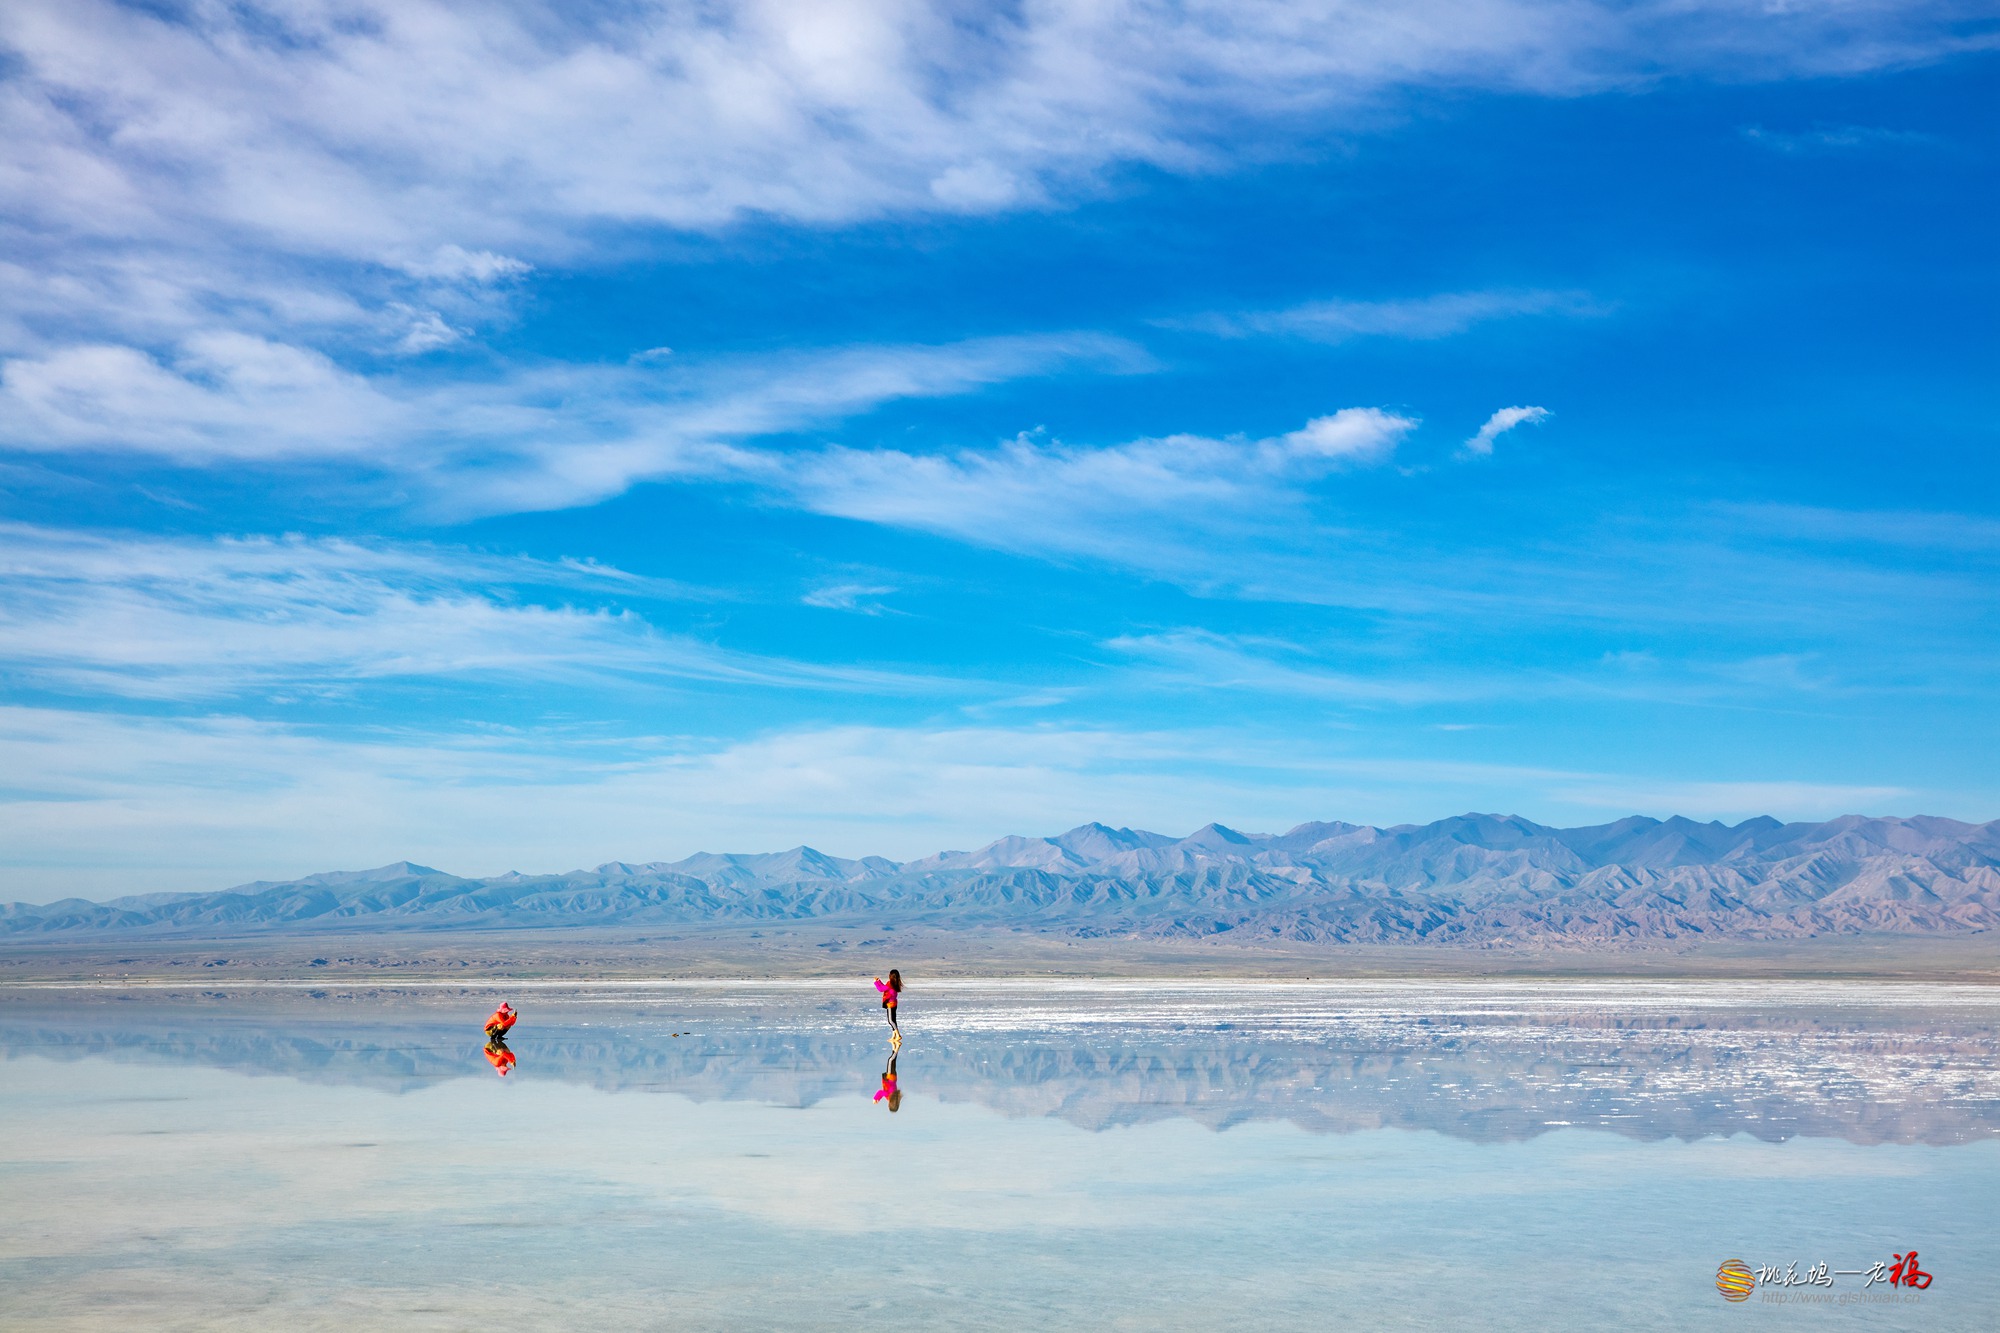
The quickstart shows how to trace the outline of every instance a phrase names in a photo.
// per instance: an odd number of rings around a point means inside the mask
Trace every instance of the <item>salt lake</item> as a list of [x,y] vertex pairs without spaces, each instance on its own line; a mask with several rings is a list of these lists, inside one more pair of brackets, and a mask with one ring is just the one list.
[[[1745,1326],[1990,1329],[2000,1298],[2000,992],[1977,986],[1811,982],[1086,982],[1037,979],[912,985],[895,1069],[871,986],[855,982],[529,982],[421,985],[19,986],[0,996],[0,1318],[5,1327],[1040,1328],[1667,1328]],[[484,1053],[480,1022],[500,997],[522,1010],[505,1078]],[[1741,1303],[1724,1299],[1716,1271],[1731,1258],[1766,1276]],[[1886,1279],[1913,1249],[1922,1284]]]

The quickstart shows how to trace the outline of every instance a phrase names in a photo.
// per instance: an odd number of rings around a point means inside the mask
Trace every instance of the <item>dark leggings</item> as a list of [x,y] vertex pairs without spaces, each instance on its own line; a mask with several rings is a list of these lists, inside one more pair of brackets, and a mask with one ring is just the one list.
[[894,1005],[887,1005],[886,1008],[889,1020],[893,1029],[900,1031],[897,1019],[897,1007]]

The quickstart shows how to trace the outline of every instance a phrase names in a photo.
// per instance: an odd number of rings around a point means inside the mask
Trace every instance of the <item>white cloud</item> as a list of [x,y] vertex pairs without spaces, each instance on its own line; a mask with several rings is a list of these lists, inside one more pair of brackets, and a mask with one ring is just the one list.
[[1884,148],[1906,148],[1933,145],[1938,142],[1933,136],[1919,132],[1893,130],[1888,128],[1852,125],[1842,125],[1801,131],[1781,131],[1758,126],[1745,127],[1741,132],[1744,140],[1785,155],[1810,155]]
[[288,342],[313,327],[369,324],[385,300],[443,308],[406,287],[484,287],[542,265],[589,262],[606,231],[713,228],[750,216],[823,224],[911,212],[978,212],[1062,202],[1122,163],[1205,172],[1268,148],[1312,142],[1408,89],[1468,87],[1564,96],[1676,75],[1748,78],[1855,73],[1992,45],[1949,3],[1837,0],[1767,5],[1730,0],[1409,0],[1392,6],[1352,0],[1057,1],[985,11],[936,0],[754,1],[718,7],[652,0],[616,6],[513,5],[497,0],[199,0],[172,9],[95,0],[16,0],[0,9],[0,204],[17,262],[0,280],[10,296],[0,347],[37,354],[65,342],[132,342],[153,350],[228,311],[230,328]]
[[942,205],[967,212],[994,211],[1020,202],[1027,192],[1013,175],[988,163],[979,162],[947,169],[929,183],[930,194]]
[[602,499],[649,477],[751,477],[771,470],[772,462],[738,448],[735,442],[827,423],[895,399],[960,394],[1012,379],[1083,366],[1119,373],[1147,369],[1145,353],[1124,341],[1086,332],[986,338],[939,345],[858,346],[746,359],[699,362],[645,357],[632,364],[522,367],[494,379],[451,382],[352,374],[318,352],[226,331],[209,331],[186,339],[168,361],[125,346],[77,346],[0,365],[0,415],[9,422],[7,445],[31,451],[117,450],[156,454],[185,464],[339,458],[414,482],[435,507],[462,513],[551,509]]
[[596,565],[489,556],[434,546],[374,545],[293,537],[208,540],[107,536],[0,524],[0,669],[48,688],[135,698],[201,700],[256,690],[290,692],[345,688],[365,681],[427,677],[553,680],[676,679],[780,688],[928,692],[943,683],[904,675],[760,657],[660,630],[616,599],[686,595],[688,591]]
[[1357,705],[1417,705],[1503,694],[1518,698],[1534,689],[1516,677],[1505,682],[1413,678],[1406,667],[1369,674],[1328,670],[1296,645],[1273,640],[1223,635],[1200,629],[1180,629],[1161,633],[1118,636],[1104,646],[1141,664],[1133,673],[1139,684],[1180,689],[1241,691],[1254,695],[1317,699]]
[[188,6],[177,19],[97,0],[17,0],[0,31],[19,63],[4,103],[8,173],[29,215],[91,234],[123,237],[201,222],[268,237],[290,251],[396,259],[402,269],[507,269],[518,241],[549,248],[569,222],[596,219],[700,227],[753,211],[817,222],[937,202],[991,207],[1038,194],[1037,184],[1132,158],[1178,167],[1198,158],[1217,118],[1281,120],[1352,105],[1400,85],[1472,85],[1561,95],[1641,80],[1661,71],[1770,75],[1845,71],[1941,55],[1979,42],[1954,33],[1948,6],[1853,3],[1749,7],[1723,0],[1625,5],[1484,0],[1410,3],[1044,4],[981,19],[943,5],[900,0],[811,5],[772,0],[717,9],[661,3],[592,10],[364,0]]
[[1473,436],[1464,442],[1463,453],[1472,456],[1488,456],[1492,454],[1495,440],[1504,433],[1522,424],[1538,424],[1553,415],[1548,409],[1536,406],[1502,408],[1494,412]]
[[524,275],[533,267],[517,258],[488,251],[469,251],[455,244],[440,245],[431,255],[421,259],[404,261],[397,266],[414,277],[486,284]]
[[10,421],[9,444],[38,449],[115,448],[165,454],[190,461],[307,455],[340,456],[372,449],[377,441],[406,434],[412,427],[408,408],[368,380],[342,369],[318,352],[218,330],[188,338],[171,366],[128,346],[73,345],[39,358],[17,358],[0,366],[0,403]]
[[410,322],[407,330],[396,344],[396,350],[406,355],[417,355],[456,343],[465,336],[465,331],[448,325],[437,311],[408,311],[404,308],[397,313],[407,313]]
[[1090,333],[983,338],[936,346],[862,346],[730,364],[653,363],[626,374],[598,371],[600,384],[622,392],[600,392],[595,435],[580,436],[572,407],[533,432],[522,432],[500,459],[472,458],[464,468],[440,468],[436,485],[450,493],[444,505],[469,513],[560,508],[617,494],[639,480],[671,476],[769,484],[793,467],[782,452],[741,447],[738,442],[827,423],[896,399],[957,395],[1013,379],[1085,366],[1119,373],[1145,370],[1151,363],[1142,351],[1124,341]]
[[1381,461],[1416,422],[1372,408],[1349,408],[1311,421],[1292,433],[1260,440],[1179,435],[1100,448],[1074,447],[1022,436],[997,449],[934,455],[838,448],[775,460],[765,485],[791,502],[818,512],[938,533],[994,548],[1044,553],[1120,556],[1136,545],[1173,544],[1216,526],[1268,524],[1274,509],[1293,509],[1303,498],[1305,484],[1343,468]]
[[1531,291],[1475,291],[1376,301],[1330,300],[1309,302],[1279,310],[1207,316],[1173,323],[1230,338],[1279,335],[1332,343],[1370,336],[1420,340],[1438,339],[1461,333],[1475,325],[1497,319],[1541,314],[1590,315],[1599,309],[1585,292]]
[[863,583],[833,583],[811,589],[801,599],[803,604],[820,608],[848,611],[871,616],[883,614],[883,609],[874,599],[898,592],[895,586]]

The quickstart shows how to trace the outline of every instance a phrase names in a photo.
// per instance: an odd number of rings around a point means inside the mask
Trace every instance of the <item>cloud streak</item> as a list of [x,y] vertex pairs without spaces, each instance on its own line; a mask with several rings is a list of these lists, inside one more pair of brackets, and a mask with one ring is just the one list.
[[997,449],[932,455],[836,448],[805,456],[766,455],[764,484],[776,497],[815,512],[929,532],[1003,550],[1063,555],[1120,556],[1134,544],[1169,543],[1216,527],[1267,525],[1278,511],[1296,509],[1309,483],[1339,471],[1384,460],[1416,422],[1375,408],[1350,408],[1317,418],[1284,435],[1259,440],[1178,435],[1098,448],[1069,446],[1023,435]]
[[1492,320],[1539,315],[1588,316],[1602,309],[1586,293],[1536,290],[1520,291],[1496,290],[1462,292],[1374,301],[1328,300],[1308,302],[1277,310],[1204,316],[1176,323],[1185,327],[1227,338],[1282,336],[1336,344],[1365,336],[1424,341],[1450,337]]
[[1859,125],[1841,125],[1798,131],[1782,131],[1759,126],[1746,126],[1740,132],[1746,141],[1774,152],[1786,155],[1816,155],[1873,150],[1935,146],[1939,142],[1935,136],[1925,133]]
[[1124,635],[1106,641],[1104,647],[1136,662],[1130,683],[1144,687],[1202,691],[1225,691],[1269,699],[1305,699],[1365,707],[1408,707],[1505,695],[1517,698],[1531,688],[1517,680],[1417,679],[1405,668],[1368,674],[1328,669],[1296,645],[1278,641],[1224,635],[1200,629],[1184,628],[1159,633]]
[[685,635],[663,632],[619,600],[702,595],[597,565],[488,556],[449,548],[290,538],[196,540],[102,535],[0,525],[0,668],[46,689],[132,699],[196,701],[265,690],[291,693],[346,689],[368,682],[431,679],[597,682],[663,679],[780,689],[930,693],[945,683],[904,674],[806,663],[737,652]]
[[1076,370],[1141,373],[1153,364],[1142,350],[1122,340],[1088,332],[1006,336],[927,345],[861,345],[734,359],[647,359],[624,365],[530,365],[485,380],[355,375],[315,351],[222,331],[189,339],[166,361],[119,345],[73,347],[0,365],[0,443],[36,453],[110,452],[149,455],[184,465],[337,461],[419,484],[433,507],[460,514],[555,509],[607,498],[639,481],[663,477],[730,478],[766,470],[739,442],[828,424],[900,399],[960,395],[1019,378]]
[[1552,414],[1547,408],[1536,406],[1518,406],[1500,409],[1494,412],[1473,436],[1464,442],[1461,450],[1466,456],[1485,457],[1493,453],[1495,441],[1503,434],[1523,424],[1538,424],[1548,419]]

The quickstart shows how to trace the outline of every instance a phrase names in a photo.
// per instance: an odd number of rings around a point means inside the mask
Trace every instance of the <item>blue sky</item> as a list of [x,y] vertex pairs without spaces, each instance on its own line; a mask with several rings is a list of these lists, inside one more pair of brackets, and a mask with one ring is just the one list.
[[2000,814],[2000,468],[1995,467],[2000,8],[1989,4],[1646,3],[841,5],[115,4],[22,0],[0,15],[0,763],[0,898],[191,888],[410,858],[468,874],[793,846],[906,856],[1099,819],[1181,833],[1210,820],[1264,830],[1322,817],[1391,824],[1490,809],[1566,825],[1656,815]]

